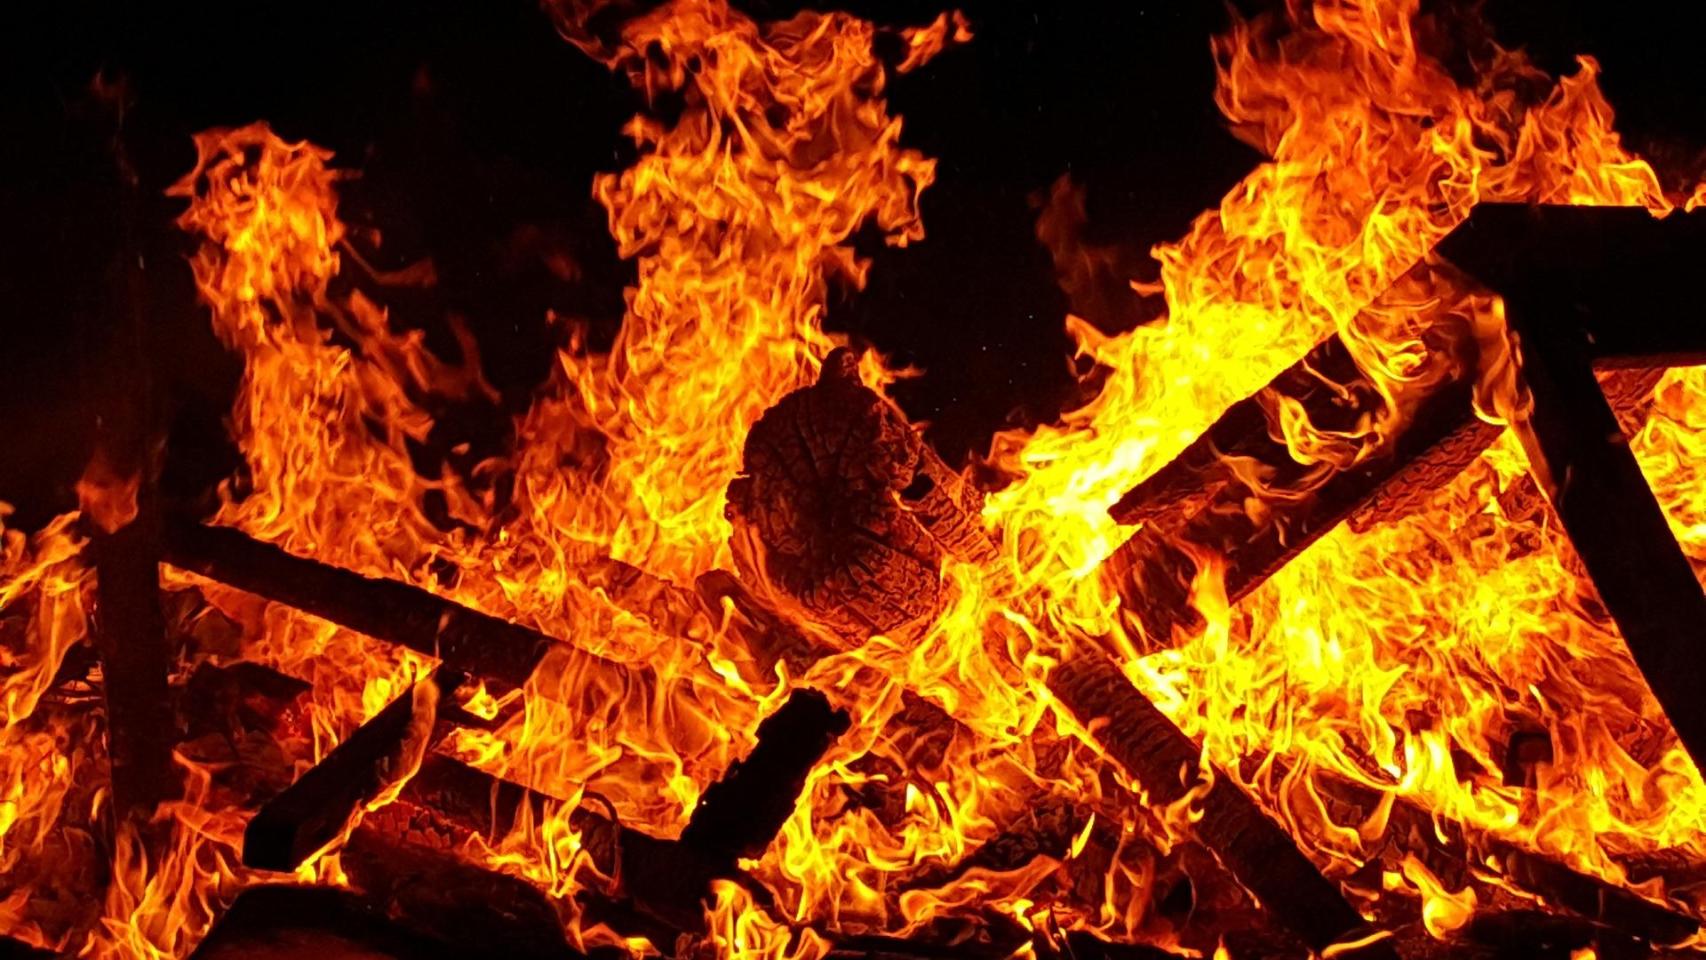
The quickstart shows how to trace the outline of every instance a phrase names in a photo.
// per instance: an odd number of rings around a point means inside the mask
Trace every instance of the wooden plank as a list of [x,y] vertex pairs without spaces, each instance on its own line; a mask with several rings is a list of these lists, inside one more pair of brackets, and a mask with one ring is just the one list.
[[[261,809],[249,822],[244,834],[243,863],[251,868],[290,872],[343,833],[363,805],[376,798],[387,785],[404,772],[397,768],[411,733],[419,734],[419,722],[434,719],[416,717],[416,693],[423,692],[435,704],[450,694],[461,683],[461,675],[444,668],[403,693],[341,743],[319,763]],[[430,684],[433,690],[417,691],[420,684]]]
[[145,514],[113,532],[93,535],[90,548],[96,567],[95,641],[102,663],[102,687],[106,704],[108,749],[115,809],[123,816],[144,818],[176,789],[171,762],[174,729],[168,679],[171,663],[159,594],[158,544],[151,515]]
[[1706,246],[1706,209],[1655,218],[1642,208],[1497,204],[1480,204],[1456,230],[1437,245],[1436,252],[1509,303],[1548,304],[1545,330],[1572,329],[1585,337],[1593,361],[1600,366],[1673,366],[1706,363],[1706,310],[1698,295],[1698,274]]
[[[1200,812],[1192,831],[1275,918],[1317,952],[1335,947],[1334,956],[1392,956],[1390,944],[1371,937],[1364,920],[1339,891],[1300,851],[1291,837],[1224,773],[1218,771],[1197,805]],[[1202,785],[1200,749],[1136,690],[1113,663],[1097,655],[1081,655],[1057,667],[1048,680],[1049,688],[1107,752],[1146,793],[1149,804],[1162,807],[1179,802]],[[1359,950],[1347,950],[1342,944],[1367,943]]]
[[[1239,601],[1332,528],[1360,511],[1397,512],[1401,489],[1428,488],[1471,463],[1498,436],[1498,429],[1475,419],[1472,407],[1472,357],[1456,360],[1460,373],[1418,403],[1407,427],[1383,450],[1352,467],[1315,479],[1276,436],[1265,409],[1274,394],[1297,400],[1319,426],[1354,420],[1380,403],[1380,392],[1357,368],[1343,342],[1336,335],[1323,342],[1258,393],[1236,403],[1178,457],[1122,497],[1109,511],[1121,524],[1145,524],[1103,565],[1127,609],[1154,642],[1167,643],[1174,627],[1193,627],[1197,617],[1189,602],[1189,588],[1198,571],[1193,551],[1208,551],[1225,558],[1225,588],[1231,602]],[[1252,489],[1230,465],[1234,461],[1264,470],[1269,490],[1296,491],[1296,496],[1276,496]],[[1257,499],[1263,504],[1259,511],[1248,508]]]
[[1538,304],[1509,304],[1506,311],[1521,350],[1521,378],[1532,400],[1515,426],[1531,466],[1635,661],[1695,762],[1706,764],[1706,636],[1706,596],[1646,480],[1590,367],[1586,342],[1571,343],[1552,327],[1537,335],[1533,325],[1546,323],[1547,311]]
[[409,584],[366,576],[295,555],[230,528],[203,525],[179,519],[166,525],[165,558],[172,565],[303,611],[373,637],[440,658],[453,669],[519,686],[524,684],[543,657],[558,641],[537,631],[466,607]]
[[833,708],[821,693],[807,689],[795,689],[784,706],[759,723],[756,746],[746,758],[735,762],[720,780],[705,791],[680,839],[714,864],[733,865],[738,857],[759,857],[791,815],[809,773],[831,744],[848,728],[851,720],[845,711]]
[[1706,596],[1646,480],[1593,370],[1594,359],[1706,359],[1695,341],[1706,341],[1706,311],[1692,287],[1701,257],[1706,256],[1706,217],[1699,213],[1656,220],[1641,210],[1501,207],[1482,208],[1438,248],[1464,271],[1490,285],[1505,298],[1506,321],[1517,352],[1519,380],[1528,397],[1514,424],[1535,475],[1653,693],[1697,765],[1706,760]]

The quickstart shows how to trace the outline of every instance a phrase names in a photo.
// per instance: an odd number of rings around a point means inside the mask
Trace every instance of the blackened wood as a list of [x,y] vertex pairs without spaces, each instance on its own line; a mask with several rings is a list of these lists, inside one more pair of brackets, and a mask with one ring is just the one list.
[[680,839],[713,863],[732,865],[738,857],[758,857],[770,843],[793,811],[808,774],[832,743],[849,728],[850,718],[846,712],[832,707],[822,693],[804,688],[793,692],[783,707],[759,723],[756,746],[746,758],[736,761],[720,780],[705,790]]
[[179,520],[168,524],[164,556],[170,564],[295,608],[365,634],[439,658],[454,669],[518,686],[523,685],[556,641],[542,633],[469,608],[409,584],[370,577],[294,555],[233,529]]
[[[292,871],[345,830],[361,806],[377,797],[389,782],[402,772],[397,767],[409,734],[416,721],[416,688],[412,686],[338,745],[331,753],[265,806],[251,820],[244,835],[243,864],[252,868],[280,871]],[[449,695],[460,682],[460,675],[445,668],[419,683],[437,686],[434,702]]]
[[[1109,512],[1120,523],[1145,525],[1109,558],[1103,570],[1112,577],[1125,609],[1137,617],[1152,641],[1166,642],[1175,626],[1189,627],[1197,621],[1188,596],[1198,569],[1192,550],[1206,550],[1225,558],[1225,590],[1235,603],[1344,519],[1373,504],[1381,489],[1411,471],[1418,487],[1437,475],[1453,475],[1479,455],[1498,433],[1474,418],[1472,407],[1472,358],[1441,338],[1440,349],[1459,351],[1447,359],[1458,373],[1420,401],[1405,429],[1383,449],[1348,469],[1323,473],[1295,461],[1264,408],[1275,393],[1299,401],[1318,427],[1353,422],[1382,403],[1380,392],[1358,369],[1344,343],[1334,335],[1256,394],[1236,403],[1178,457],[1126,494]],[[1273,497],[1252,490],[1230,464],[1235,460],[1264,469],[1266,487],[1291,493]],[[1259,499],[1264,509],[1248,508]]]
[[125,816],[145,816],[174,789],[171,760],[174,730],[168,679],[171,664],[159,594],[158,544],[151,515],[146,512],[113,533],[97,533],[90,544],[96,567],[96,642],[101,658],[115,809]]
[[173,660],[167,641],[159,587],[160,551],[155,486],[162,435],[142,245],[141,188],[127,153],[124,123],[128,93],[123,79],[94,87],[112,116],[110,143],[117,179],[115,218],[118,236],[113,263],[105,279],[106,309],[92,321],[105,328],[94,338],[101,344],[88,352],[97,359],[86,371],[92,395],[98,397],[94,455],[78,491],[91,483],[94,503],[84,495],[85,518],[92,525],[91,551],[97,574],[95,640],[102,660],[114,809],[122,817],[145,817],[176,787],[171,758],[173,739],[168,680]]
[[1701,256],[1706,255],[1706,216],[1699,212],[1656,220],[1642,210],[1484,206],[1438,247],[1444,256],[1506,298],[1506,320],[1516,345],[1521,382],[1528,395],[1515,425],[1534,471],[1647,682],[1696,764],[1706,761],[1706,597],[1644,477],[1592,368],[1593,360],[1682,362],[1706,360],[1706,322],[1694,282]]
[[341,864],[355,886],[410,929],[442,941],[467,945],[471,956],[517,957],[527,960],[565,960],[579,955],[567,943],[563,916],[545,893],[519,878],[471,864],[454,853],[406,843],[365,824],[356,828],[341,853]]
[[1435,249],[1451,263],[1510,302],[1545,303],[1552,307],[1546,316],[1532,318],[1550,331],[1572,328],[1586,340],[1591,358],[1601,365],[1670,366],[1706,363],[1706,308],[1699,296],[1698,272],[1706,250],[1706,210],[1673,213],[1661,219],[1640,208],[1498,204],[1482,204]]
[[[607,891],[589,891],[582,901],[600,911],[624,934],[645,936],[665,945],[674,933],[699,931],[704,923],[704,906],[713,879],[725,877],[756,893],[763,888],[730,865],[714,865],[684,843],[659,839],[624,826],[590,805],[581,805],[568,813],[569,826],[580,835],[582,848],[599,874],[611,879],[613,886]],[[429,755],[395,801],[364,821],[362,829],[379,829],[411,844],[451,848],[472,834],[494,843],[514,829],[520,816],[537,825],[563,806],[562,801],[491,775],[447,756]]]
[[1533,469],[1604,604],[1618,626],[1632,656],[1683,743],[1698,764],[1706,761],[1706,598],[1592,371],[1587,339],[1558,328],[1558,311],[1546,301],[1507,301],[1507,317],[1518,344],[1521,378],[1531,398],[1515,425]]
[[861,384],[856,357],[844,348],[826,358],[818,382],[784,396],[751,427],[744,444],[742,474],[730,482],[726,512],[736,534],[731,542],[740,572],[750,582],[771,581],[801,605],[815,621],[836,632],[848,644],[859,644],[872,634],[906,629],[933,614],[944,600],[939,569],[946,556],[976,561],[993,560],[994,550],[979,521],[980,494],[942,464],[893,404]]
[[[1300,851],[1290,836],[1263,812],[1256,802],[1221,771],[1215,771],[1212,784],[1200,801],[1200,818],[1194,824],[1194,833],[1277,920],[1317,951],[1366,937],[1365,921],[1338,890]],[[1192,741],[1135,689],[1114,664],[1097,655],[1079,655],[1057,667],[1048,680],[1049,689],[1146,793],[1150,803],[1159,807],[1175,803],[1201,785],[1201,752]],[[1389,953],[1389,947],[1371,946],[1357,955],[1378,956]]]
[[[1458,823],[1438,817],[1406,797],[1393,797],[1386,811],[1383,839],[1388,853],[1399,860],[1413,854],[1450,888],[1474,883],[1478,873],[1492,867],[1515,888],[1540,897],[1550,905],[1647,942],[1668,945],[1684,942],[1700,929],[1700,921],[1600,879],[1581,873],[1555,860],[1492,836],[1473,836]],[[1333,820],[1344,825],[1360,824],[1379,811],[1385,794],[1325,770],[1312,774],[1317,793]],[[1390,862],[1386,868],[1398,870],[1398,862]]]

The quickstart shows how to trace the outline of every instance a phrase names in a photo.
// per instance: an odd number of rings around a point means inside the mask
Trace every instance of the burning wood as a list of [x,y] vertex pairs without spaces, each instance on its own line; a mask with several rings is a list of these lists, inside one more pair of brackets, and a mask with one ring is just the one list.
[[519,686],[525,683],[547,651],[558,643],[539,632],[479,612],[407,584],[368,577],[297,556],[234,530],[179,521],[167,528],[165,555],[167,563],[327,619],[362,633],[440,658],[453,669]]
[[348,830],[363,806],[377,800],[383,791],[404,781],[420,762],[432,732],[440,700],[449,696],[461,682],[460,675],[443,670],[411,687],[336,747],[327,757],[259,811],[248,823],[244,836],[243,861],[248,867],[290,872]]
[[939,566],[946,556],[986,561],[994,552],[976,521],[975,494],[928,449],[898,411],[859,381],[857,359],[844,349],[827,357],[817,384],[788,395],[754,424],[745,444],[744,473],[729,485],[729,516],[736,529],[737,558],[743,577],[773,581],[817,621],[854,643],[871,634],[898,630],[932,615],[940,608]]
[[1112,663],[1086,656],[1063,663],[1050,677],[1049,687],[1148,795],[1150,804],[1168,807],[1200,792],[1200,818],[1193,815],[1193,832],[1263,904],[1316,951],[1333,947],[1339,954],[1355,943],[1368,957],[1389,954],[1391,945],[1369,940],[1364,919],[1299,850],[1291,837],[1224,773],[1203,774],[1201,752],[1165,716],[1148,703]]
[[[934,174],[882,99],[891,72],[907,72],[967,31],[958,17],[890,34],[842,12],[761,25],[718,0],[550,4],[563,32],[644,89],[648,113],[628,126],[635,164],[593,186],[621,255],[636,259],[627,315],[606,353],[577,327],[514,428],[455,450],[424,472],[459,405],[495,402],[471,337],[451,364],[346,264],[370,252],[336,213],[344,169],[259,125],[196,138],[198,163],[172,194],[188,201],[195,285],[244,370],[230,422],[243,466],[210,526],[170,521],[158,543],[150,470],[90,473],[82,520],[0,540],[0,932],[93,958],[184,956],[257,868],[338,874],[315,853],[331,845],[362,906],[444,950],[526,956],[657,953],[746,960],[1162,958],[1170,951],[1491,957],[1537,947],[1642,954],[1699,935],[1695,919],[1535,850],[1560,837],[1596,865],[1673,849],[1677,877],[1702,859],[1699,770],[1675,747],[1703,740],[1687,654],[1696,620],[1706,499],[1686,497],[1706,459],[1698,415],[1706,379],[1629,371],[1598,387],[1583,359],[1597,352],[1624,362],[1706,358],[1680,278],[1692,279],[1700,215],[1675,214],[1651,244],[1648,214],[1672,207],[1654,173],[1619,145],[1588,64],[1549,94],[1516,55],[1436,61],[1450,34],[1409,4],[1289,5],[1272,29],[1239,22],[1216,46],[1221,106],[1270,160],[1161,252],[1157,322],[1111,334],[1072,326],[1100,392],[1054,424],[1003,434],[979,474],[1008,484],[987,496],[946,466],[875,384],[897,374],[855,357],[821,326],[831,289],[864,281],[855,236],[920,237],[918,197]],[[1507,295],[1533,405],[1509,404],[1556,513],[1524,491],[1498,431],[1474,417],[1472,398],[1488,399],[1496,307],[1457,272]],[[1407,798],[1313,777],[1312,807],[1284,826],[1225,772],[1241,752],[1404,773]],[[1636,205],[1582,221],[1608,235],[1496,240],[1482,200]],[[305,743],[328,726],[347,727],[352,689],[370,694],[416,674],[416,653],[443,665],[287,786]],[[195,790],[161,809],[146,838],[134,816],[108,818],[104,783],[82,787],[84,743],[109,730],[114,807],[140,814],[165,795],[145,772],[180,769]],[[279,605],[208,588],[232,619],[160,617],[159,560]],[[444,563],[464,603],[378,575]],[[1513,293],[1531,247],[1574,267]],[[1223,564],[1227,599],[1194,623],[1192,590]],[[1549,536],[1559,518],[1599,592],[1590,598]],[[1602,598],[1663,704],[1661,716],[1596,605]],[[1304,843],[1364,866],[1341,889]],[[1646,439],[1644,458],[1621,443],[1600,389]],[[496,683],[464,707],[438,700],[462,676]],[[1065,638],[1100,636],[1135,664],[1104,661]],[[1074,276],[1112,277],[1112,258],[1056,266]],[[1592,348],[1539,328],[1544,317],[1588,311],[1562,325]],[[1441,489],[1474,519],[1459,529],[1444,520]],[[1666,471],[1657,500],[1639,490],[1641,467]],[[267,673],[250,656],[317,682],[310,688]],[[526,784],[429,752],[431,742]],[[100,661],[78,650],[92,614]],[[1590,266],[1611,264],[1620,281],[1598,287]]]

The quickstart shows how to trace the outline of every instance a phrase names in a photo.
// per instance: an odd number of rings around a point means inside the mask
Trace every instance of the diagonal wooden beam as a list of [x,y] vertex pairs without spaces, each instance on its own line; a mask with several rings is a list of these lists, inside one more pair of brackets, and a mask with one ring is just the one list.
[[1527,402],[1516,404],[1515,428],[1534,472],[1647,683],[1695,762],[1706,767],[1706,594],[1677,541],[1594,374],[1594,362],[1706,361],[1706,307],[1696,293],[1698,266],[1706,256],[1706,211],[1658,220],[1641,209],[1482,207],[1439,248],[1469,274],[1493,286],[1504,297],[1506,320],[1517,354],[1519,381]]
[[296,555],[231,528],[204,525],[176,517],[165,526],[165,560],[172,565],[320,617],[372,637],[439,658],[455,670],[521,687],[547,652],[560,643],[543,633],[472,609],[412,585],[367,576]]
[[461,682],[461,675],[444,668],[409,688],[334,748],[332,752],[256,813],[244,830],[243,863],[252,868],[290,872],[343,833],[363,806],[378,797],[388,784],[411,771],[400,770],[411,734],[420,735],[422,721],[430,726],[433,717],[417,717],[417,702],[423,692],[434,706],[448,697]]
[[1215,771],[1210,785],[1203,780],[1201,750],[1130,683],[1116,665],[1097,654],[1082,653],[1055,668],[1048,681],[1049,689],[1102,747],[1147,794],[1150,805],[1166,806],[1185,801],[1193,789],[1205,792],[1193,805],[1198,813],[1191,830],[1274,917],[1316,951],[1332,950],[1334,956],[1394,957],[1390,943],[1379,937],[1333,883],[1304,856],[1291,836],[1221,771]]

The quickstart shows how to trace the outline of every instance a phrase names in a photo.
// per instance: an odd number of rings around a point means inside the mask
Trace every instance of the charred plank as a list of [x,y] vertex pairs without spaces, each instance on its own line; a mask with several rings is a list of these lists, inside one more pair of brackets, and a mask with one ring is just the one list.
[[[1506,321],[1517,349],[1519,378],[1529,401],[1516,409],[1515,428],[1534,472],[1640,670],[1695,762],[1706,762],[1706,635],[1706,597],[1651,490],[1592,367],[1595,357],[1706,360],[1697,302],[1677,286],[1691,271],[1670,244],[1696,255],[1706,249],[1706,217],[1659,221],[1637,210],[1567,211],[1501,207],[1481,210],[1440,247],[1449,257],[1506,296]],[[1525,247],[1515,252],[1488,240],[1509,234],[1520,238]],[[1654,273],[1646,255],[1678,274]]]
[[102,664],[102,683],[107,711],[108,753],[111,767],[115,809],[125,816],[145,816],[175,788],[170,759],[174,736],[168,678],[171,665],[159,588],[159,544],[152,512],[141,514],[116,531],[99,533],[90,541],[97,574],[95,637]]
[[[1303,855],[1289,835],[1263,812],[1253,799],[1223,773],[1216,771],[1200,803],[1200,817],[1193,828],[1196,836],[1220,858],[1230,872],[1283,924],[1317,952],[1338,944],[1360,942],[1369,935],[1363,919],[1334,885]],[[1115,665],[1100,656],[1081,655],[1057,667],[1049,679],[1049,688],[1109,754],[1142,787],[1153,805],[1172,805],[1203,786],[1201,750],[1132,686]],[[1366,956],[1387,955],[1390,947],[1376,943],[1364,948]]]
[[760,856],[793,811],[808,774],[829,747],[851,725],[847,712],[832,707],[822,693],[802,688],[793,692],[785,705],[759,724],[755,748],[747,757],[734,763],[721,780],[707,788],[680,839],[714,864],[732,866],[737,858]]
[[376,798],[396,777],[406,774],[410,741],[428,736],[434,716],[418,716],[422,709],[432,709],[461,682],[461,675],[444,668],[405,691],[255,815],[244,832],[243,863],[251,868],[290,872],[340,835],[363,805]]
[[295,555],[230,528],[203,525],[180,519],[166,525],[165,558],[172,565],[297,609],[367,635],[439,658],[456,670],[521,686],[557,641],[547,635],[464,606],[409,584],[366,576]]
[[1280,402],[1299,405],[1316,428],[1348,430],[1383,407],[1385,395],[1358,367],[1350,350],[1338,336],[1330,337],[1256,394],[1233,405],[1183,453],[1125,495],[1109,512],[1119,523],[1145,525],[1110,557],[1104,569],[1113,579],[1125,609],[1135,615],[1152,641],[1165,643],[1174,627],[1192,627],[1198,619],[1189,602],[1189,588],[1199,569],[1195,556],[1205,550],[1225,558],[1225,590],[1235,603],[1339,523],[1361,511],[1390,516],[1406,508],[1406,500],[1390,490],[1421,491],[1467,467],[1498,435],[1498,430],[1475,419],[1472,408],[1474,348],[1465,326],[1446,318],[1423,336],[1433,354],[1432,387],[1410,395],[1403,428],[1347,465],[1299,462],[1285,441],[1273,411]]
[[1706,210],[1675,211],[1660,219],[1642,208],[1511,204],[1482,204],[1435,248],[1445,259],[1508,301],[1550,306],[1550,314],[1533,318],[1553,330],[1569,328],[1583,340],[1593,361],[1601,366],[1674,366],[1706,363],[1706,324],[1702,324],[1697,276],[1701,255],[1706,252]]

